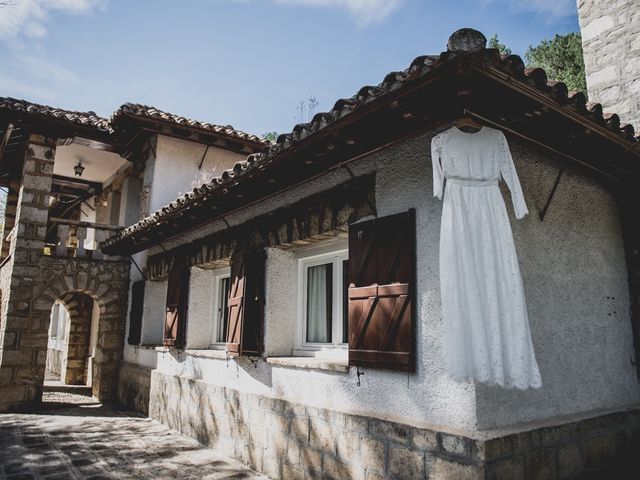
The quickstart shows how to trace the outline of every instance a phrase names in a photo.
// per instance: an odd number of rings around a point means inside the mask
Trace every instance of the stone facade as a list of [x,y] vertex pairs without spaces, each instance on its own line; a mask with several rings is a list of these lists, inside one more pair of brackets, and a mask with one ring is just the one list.
[[640,4],[635,0],[578,0],[578,6],[589,97],[589,101],[602,103],[605,110],[620,115],[621,124],[630,123],[640,132]]
[[[129,263],[125,262],[50,257],[42,255],[48,219],[48,203],[55,150],[55,142],[32,135],[25,159],[22,180],[19,189],[14,228],[8,254],[2,266],[0,280],[2,291],[2,314],[0,322],[0,412],[27,408],[40,403],[45,370],[51,309],[56,299],[60,299],[73,309],[79,305],[77,294],[86,294],[99,304],[100,314],[95,358],[92,367],[92,387],[94,395],[105,401],[116,392],[117,368],[122,353],[129,281]],[[78,347],[87,338],[87,323],[73,333],[71,366],[73,383],[81,382],[85,377],[86,346]]]
[[129,410],[133,410],[148,415],[150,399],[149,397],[151,381],[151,371],[153,370],[137,365],[123,362],[120,368],[118,380],[117,397],[117,403]]
[[149,416],[242,462],[274,479],[414,479],[531,479],[535,478],[568,479],[590,472],[622,468],[630,453],[640,448],[640,410],[632,410],[521,431],[473,438],[459,434],[412,426],[376,418],[305,406],[300,404],[215,386],[190,378],[172,376],[123,363],[120,376],[121,396],[134,400],[126,403],[144,412],[143,402],[150,397]]

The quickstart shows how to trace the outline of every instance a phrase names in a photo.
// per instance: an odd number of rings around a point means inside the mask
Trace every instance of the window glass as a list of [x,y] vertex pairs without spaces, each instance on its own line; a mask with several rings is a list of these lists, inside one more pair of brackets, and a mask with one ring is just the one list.
[[225,277],[220,279],[219,284],[218,299],[217,306],[218,304],[217,341],[220,342],[226,342],[227,338],[228,314],[228,300],[230,285],[230,277]]
[[348,260],[342,260],[342,274],[343,272],[342,281],[342,343],[348,343],[348,303],[349,305],[348,296]]
[[307,288],[306,337],[306,341],[312,343],[332,343],[333,311],[333,263],[328,263],[320,265],[307,267]]

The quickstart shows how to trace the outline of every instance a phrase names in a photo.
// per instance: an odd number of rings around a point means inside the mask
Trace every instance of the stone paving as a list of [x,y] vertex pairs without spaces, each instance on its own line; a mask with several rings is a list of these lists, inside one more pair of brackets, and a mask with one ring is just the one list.
[[0,480],[16,480],[43,479],[50,480],[73,479],[99,480],[108,479],[229,479],[268,480],[264,477],[233,460],[217,453],[151,419],[127,412],[121,412],[100,404],[91,398],[67,392],[46,392],[43,410],[30,414],[0,414]]

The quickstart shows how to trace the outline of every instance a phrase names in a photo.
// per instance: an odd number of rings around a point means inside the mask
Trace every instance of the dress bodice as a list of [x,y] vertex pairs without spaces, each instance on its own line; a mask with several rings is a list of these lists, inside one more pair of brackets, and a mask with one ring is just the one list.
[[511,192],[516,218],[523,218],[528,212],[517,175],[505,136],[500,130],[484,126],[478,131],[474,133],[466,133],[454,126],[434,137],[432,141],[432,153],[434,188],[434,195],[441,199],[445,186],[445,180],[467,187],[497,184],[500,178],[504,179]]

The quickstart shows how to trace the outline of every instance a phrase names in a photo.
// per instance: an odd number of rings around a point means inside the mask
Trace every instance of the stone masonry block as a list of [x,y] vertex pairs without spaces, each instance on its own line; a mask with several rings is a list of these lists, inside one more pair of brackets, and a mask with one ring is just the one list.
[[336,440],[336,452],[338,457],[344,461],[349,461],[357,455],[359,444],[359,434],[350,430],[342,429],[337,431]]
[[289,463],[296,465],[298,465],[300,461],[300,444],[292,438],[289,438],[287,443],[286,460]]
[[433,451],[438,451],[438,446],[437,433],[433,431],[424,429],[414,428],[412,430],[412,443],[417,449]]
[[379,472],[384,472],[386,463],[386,450],[385,443],[378,439],[368,435],[362,435],[360,439],[360,445],[359,449],[360,453],[360,464],[366,466],[368,470],[373,470]]
[[302,416],[296,416],[292,418],[291,425],[291,436],[296,439],[302,443],[305,443],[309,441],[309,418]]
[[33,351],[29,350],[6,349],[6,347],[3,351],[2,362],[2,367],[11,366],[20,366],[31,365],[34,359]]
[[440,433],[441,443],[443,451],[452,455],[460,456],[464,456],[466,457],[470,456],[470,443],[468,438],[442,433]]
[[539,480],[552,478],[556,478],[557,473],[556,464],[556,450],[544,450],[534,452],[528,455],[525,460],[525,470],[527,479],[535,480]]
[[395,423],[383,420],[374,419],[370,419],[369,424],[369,433],[389,440],[401,444],[408,444],[412,436],[412,428],[407,425]]
[[577,445],[568,445],[558,450],[558,478],[563,479],[570,478],[580,473],[583,468],[582,456]]
[[523,480],[525,477],[523,460],[516,458],[509,458],[490,463],[487,466],[487,480]]
[[424,478],[425,474],[425,454],[399,445],[392,445],[389,449],[389,464],[388,469],[389,473],[397,477],[409,479],[413,479]]
[[13,383],[13,373],[12,369],[8,368],[2,368],[4,369],[0,369],[0,386],[4,387]]
[[349,478],[354,478],[358,472],[353,472],[349,465],[330,455],[324,455],[322,465],[323,474],[327,477],[336,480],[341,480]]
[[369,429],[369,418],[357,415],[345,415],[345,428],[355,431],[359,433],[368,433]]
[[18,404],[24,402],[28,397],[28,391],[26,387],[22,386],[8,386],[0,390],[0,412],[9,410],[7,408],[3,408],[3,405],[7,405]]
[[4,340],[3,343],[5,347],[15,347],[17,343],[17,339],[18,337],[17,332],[6,332],[4,336]]
[[302,468],[284,463],[282,470],[282,478],[289,480],[309,480],[307,474]]
[[291,419],[289,415],[267,410],[268,411],[263,411],[263,416],[264,426],[270,430],[274,430],[280,432],[288,433],[291,422]]
[[584,444],[584,450],[585,462],[587,467],[601,465],[611,460],[615,457],[616,449],[616,438],[614,434],[607,435],[588,439]]
[[326,421],[311,417],[310,419],[309,434],[309,442],[311,446],[319,450],[327,452],[335,452],[336,434],[332,425]]
[[322,454],[318,451],[311,448],[305,447],[300,447],[300,465],[305,469],[311,472],[315,472],[317,473],[321,472],[322,466]]
[[[429,478],[437,479],[458,480],[484,480],[485,477],[483,468],[477,465],[469,464],[463,464],[446,460],[442,458],[435,457],[430,464]],[[516,480],[509,477],[503,477],[507,480]]]

